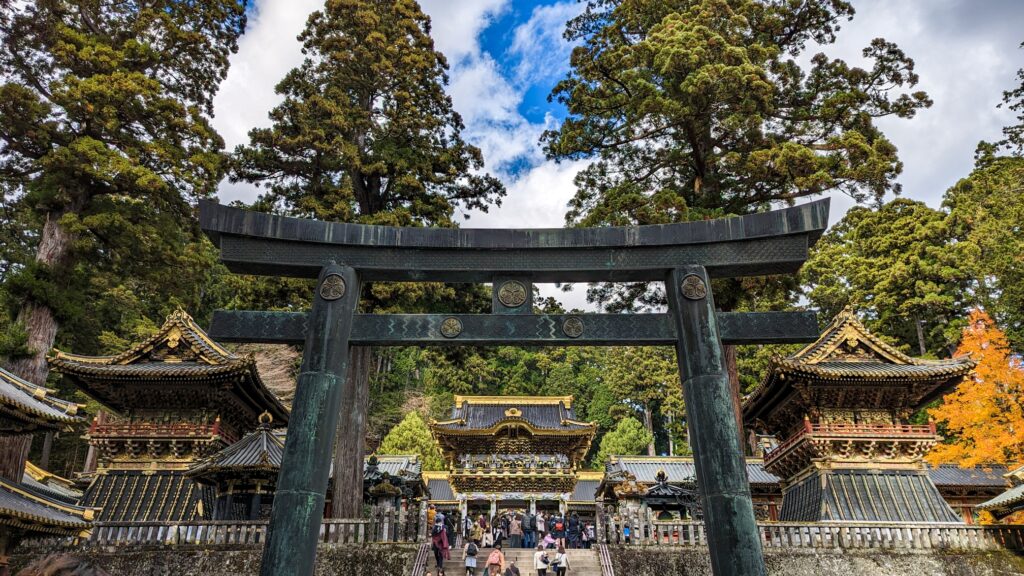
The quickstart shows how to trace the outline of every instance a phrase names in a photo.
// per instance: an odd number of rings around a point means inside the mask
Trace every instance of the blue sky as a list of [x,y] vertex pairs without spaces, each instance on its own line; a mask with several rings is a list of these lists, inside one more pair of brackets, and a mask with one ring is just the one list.
[[[576,0],[420,0],[425,12],[432,17],[434,41],[451,63],[449,92],[466,125],[465,138],[482,149],[488,170],[503,179],[509,192],[501,207],[485,213],[471,213],[463,227],[562,227],[567,203],[575,191],[573,178],[586,161],[554,163],[545,159],[538,145],[539,134],[563,120],[564,109],[546,100],[551,88],[567,71],[571,48],[562,37],[565,22],[583,8]],[[916,61],[920,85],[936,103],[912,120],[882,119],[881,127],[898,148],[905,168],[899,179],[905,196],[938,206],[944,191],[971,170],[973,150],[979,140],[997,138],[1001,127],[1011,122],[1011,114],[997,108],[1002,91],[1012,86],[1015,71],[1024,66],[1024,0],[852,0],[858,15],[842,26],[837,43],[819,50],[858,65],[862,48],[877,36],[895,42]],[[272,86],[302,59],[296,37],[310,12],[321,7],[323,0],[255,0],[249,25],[216,100],[214,124],[230,146],[246,142],[249,128],[267,125],[267,112],[278,102]],[[223,183],[219,194],[222,201],[255,197],[253,186]],[[839,219],[852,203],[842,195],[833,198],[833,221]],[[568,305],[582,305],[583,290],[560,296]]]

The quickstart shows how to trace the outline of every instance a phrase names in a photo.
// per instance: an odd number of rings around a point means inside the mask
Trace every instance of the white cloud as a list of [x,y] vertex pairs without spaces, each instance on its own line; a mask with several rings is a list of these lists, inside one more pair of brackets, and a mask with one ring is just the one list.
[[559,79],[569,71],[569,59],[574,46],[563,37],[566,22],[580,14],[585,7],[584,3],[568,0],[563,2],[535,7],[529,20],[515,30],[512,43],[508,50],[510,54],[519,59],[515,71],[515,78],[518,84],[527,85]]
[[[1016,48],[1024,37],[1019,33],[1024,27],[1024,10],[1019,2],[972,2],[968,0],[922,0],[898,2],[883,0],[861,0],[854,3],[858,14],[839,31],[837,44],[820,50],[832,57],[841,57],[854,64],[867,65],[860,52],[874,38],[881,37],[897,44],[913,61],[921,82],[914,90],[926,90],[935,104],[909,120],[894,118],[881,119],[878,124],[886,135],[897,145],[904,169],[899,181],[903,186],[903,196],[924,201],[937,208],[945,190],[971,171],[975,146],[981,139],[998,139],[1002,127],[1013,120],[1009,114],[997,108],[1003,90],[1010,87],[1016,69],[1024,64],[1024,52]],[[838,221],[850,203],[843,199],[836,199],[832,209],[832,222]]]

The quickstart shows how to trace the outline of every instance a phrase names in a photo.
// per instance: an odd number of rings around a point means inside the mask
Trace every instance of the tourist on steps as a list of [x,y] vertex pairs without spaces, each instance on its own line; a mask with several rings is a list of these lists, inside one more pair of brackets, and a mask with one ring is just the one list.
[[476,576],[477,560],[477,556],[479,552],[479,540],[474,539],[467,542],[463,549],[463,557],[466,570],[466,576]]
[[577,549],[582,547],[581,536],[581,524],[577,514],[574,510],[567,519],[567,536],[569,548]]
[[536,545],[536,517],[532,512],[527,512],[523,517],[522,527],[523,533],[523,538],[522,547],[525,549],[533,549]]
[[434,554],[437,570],[440,576],[443,572],[444,561],[450,558],[450,547],[446,528],[444,522],[443,515],[439,515],[435,518],[435,522],[431,530],[431,536],[432,550]]
[[564,576],[569,569],[570,568],[568,556],[565,551],[564,547],[559,547],[552,564],[555,569],[556,576]]
[[504,576],[522,576],[516,564],[516,560],[510,560],[509,564],[504,573]]
[[500,543],[498,543],[488,556],[487,563],[487,569],[489,576],[501,576],[505,563],[505,558]]
[[550,561],[548,557],[543,544],[538,544],[533,558],[534,558],[533,564],[538,576],[546,576],[548,567],[550,563]]
[[511,518],[509,525],[510,548],[521,548],[523,535],[522,522],[517,514]]

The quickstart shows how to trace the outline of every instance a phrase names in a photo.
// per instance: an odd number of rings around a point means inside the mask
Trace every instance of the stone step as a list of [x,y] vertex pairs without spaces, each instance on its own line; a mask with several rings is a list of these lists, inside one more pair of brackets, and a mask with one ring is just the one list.
[[[566,550],[571,567],[569,572],[574,576],[601,576],[600,562],[595,550],[580,549]],[[523,574],[534,574],[533,561],[534,550],[526,549],[504,549],[506,562],[515,561]],[[444,563],[445,572],[447,576],[463,576],[465,572],[464,562],[461,556],[461,549],[452,551],[452,558]],[[491,551],[490,549],[481,549],[478,555],[478,566],[476,572],[478,576],[484,574],[484,563]],[[553,550],[548,550],[549,558],[553,558],[555,553]],[[432,559],[428,567],[433,567]],[[554,572],[549,570],[549,574]]]

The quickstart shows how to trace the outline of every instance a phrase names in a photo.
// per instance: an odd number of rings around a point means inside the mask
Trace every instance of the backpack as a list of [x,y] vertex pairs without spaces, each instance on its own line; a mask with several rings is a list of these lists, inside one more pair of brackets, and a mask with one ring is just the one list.
[[442,524],[438,523],[437,523],[432,527],[431,534],[433,536],[437,536],[441,534],[443,532],[444,528]]
[[502,560],[501,551],[496,549],[490,553],[487,561],[488,565],[502,565]]
[[466,553],[468,557],[469,556],[475,557],[478,553],[478,548],[476,544],[471,541],[468,545]]
[[523,521],[523,528],[526,530],[536,530],[536,517],[531,514],[527,514]]

